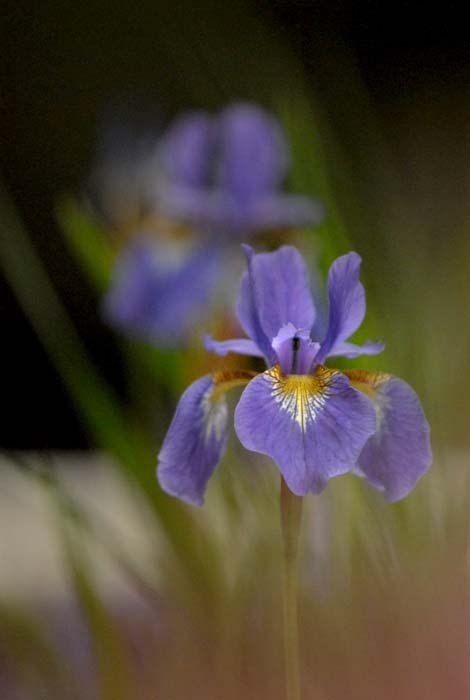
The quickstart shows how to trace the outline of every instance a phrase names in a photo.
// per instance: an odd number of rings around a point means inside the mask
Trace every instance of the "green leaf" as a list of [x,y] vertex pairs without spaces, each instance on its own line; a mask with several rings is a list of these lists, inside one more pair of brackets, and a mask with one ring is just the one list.
[[56,205],[56,215],[59,226],[72,252],[80,264],[86,271],[99,292],[103,292],[108,286],[115,254],[111,241],[104,228],[94,216],[91,210],[87,210],[71,197],[63,197]]

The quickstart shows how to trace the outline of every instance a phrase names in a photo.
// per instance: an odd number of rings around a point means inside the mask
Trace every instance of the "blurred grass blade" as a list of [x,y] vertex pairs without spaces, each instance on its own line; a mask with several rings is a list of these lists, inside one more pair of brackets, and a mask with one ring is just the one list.
[[[151,502],[167,537],[183,565],[190,570],[193,584],[208,593],[216,584],[216,558],[209,534],[200,528],[188,509],[176,500],[168,498],[160,489],[155,478],[155,447],[138,426],[132,424],[120,408],[119,400],[96,371],[87,356],[84,347],[59,298],[5,191],[0,184],[0,213],[2,234],[0,238],[0,265],[20,305],[59,372],[87,427],[99,446],[111,452],[126,473],[136,480]],[[198,537],[198,548],[193,546],[193,537]]]
[[93,216],[91,212],[71,197],[63,197],[56,206],[56,216],[60,227],[72,251],[82,267],[86,270],[98,291],[102,292],[107,288],[110,278],[115,254],[110,241],[103,228]]
[[38,686],[53,686],[57,685],[64,689],[70,687],[71,679],[66,664],[49,638],[42,622],[36,621],[36,614],[9,599],[8,602],[0,600],[0,652],[2,660],[2,681],[7,668],[3,661],[8,660],[8,666],[13,665],[12,670],[24,689],[28,688],[30,692],[38,690]]
[[[116,253],[109,236],[105,230],[94,217],[92,212],[72,197],[62,197],[56,207],[56,218],[69,248],[81,267],[85,270],[96,291],[101,295],[107,290],[111,278],[112,268]],[[184,385],[181,369],[182,365],[181,353],[174,350],[169,351],[144,342],[133,341],[125,344],[125,351],[132,370],[134,365],[140,365],[142,370],[175,394],[179,394]]]
[[[337,203],[337,198],[331,184],[324,140],[320,131],[317,118],[314,111],[305,97],[297,96],[290,99],[280,100],[278,107],[282,122],[287,133],[292,152],[291,183],[294,191],[305,193],[320,199],[325,206],[325,216],[322,222],[311,231],[320,240],[320,251],[318,264],[324,276],[335,258],[353,249],[355,245]],[[368,339],[381,337],[381,326],[374,311],[374,298],[369,294],[367,313],[366,317],[360,329],[354,334],[354,342],[361,343]],[[340,358],[335,358],[335,365],[339,367],[346,366],[362,366],[363,358],[345,361]],[[380,361],[373,357],[368,357],[368,367],[380,367]],[[363,270],[361,274],[366,277],[368,270]],[[327,144],[330,151],[331,134]]]
[[89,574],[91,568],[77,539],[73,537],[65,515],[59,524],[62,532],[63,550],[66,568],[70,577],[74,592],[87,624],[91,644],[96,665],[98,687],[100,700],[130,700],[135,697],[131,672],[131,665],[124,641],[120,633],[116,628],[116,623],[111,616],[94,587]]
[[297,95],[278,100],[277,109],[282,123],[286,131],[292,154],[290,181],[293,191],[307,194],[319,198],[325,207],[325,216],[322,222],[314,228],[314,232],[321,239],[320,260],[322,269],[325,273],[334,258],[351,249],[351,242],[331,188],[328,168],[324,145],[320,134],[316,117],[306,97]]

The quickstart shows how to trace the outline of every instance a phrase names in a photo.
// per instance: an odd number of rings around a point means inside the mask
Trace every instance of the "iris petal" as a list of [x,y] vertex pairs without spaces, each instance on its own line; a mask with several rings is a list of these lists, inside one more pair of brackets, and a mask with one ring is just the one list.
[[221,341],[216,341],[210,336],[206,335],[203,340],[204,346],[207,350],[223,357],[229,353],[233,353],[257,357],[262,357],[262,354],[257,345],[252,340],[246,339],[232,339]]
[[359,280],[359,271],[361,259],[357,253],[352,252],[338,258],[332,263],[328,275],[328,296],[329,308],[328,327],[318,358],[320,362],[332,354],[340,354],[335,350],[341,342],[347,340],[361,324],[365,314],[365,294],[363,286]]
[[310,340],[308,331],[299,331],[290,323],[281,327],[279,332],[272,342],[272,346],[276,353],[281,370],[285,373],[300,374],[309,374],[311,370],[314,360],[321,345]]
[[334,346],[333,351],[329,351],[329,357],[338,356],[353,358],[363,355],[374,355],[380,353],[384,350],[384,344],[380,341],[372,341],[368,340],[362,345],[358,345],[345,341],[337,342]]
[[241,205],[248,205],[261,194],[279,186],[283,180],[288,163],[287,145],[278,122],[265,112],[253,105],[241,103],[228,107],[221,115],[220,120],[221,146],[221,187],[230,192]]
[[209,179],[211,159],[210,157],[214,139],[214,120],[207,113],[195,111],[184,115],[174,121],[161,140],[159,153],[166,177],[175,182],[190,187],[203,187]]
[[365,393],[372,401],[375,407],[377,416],[377,431],[367,442],[358,459],[357,466],[372,485],[384,491],[385,498],[390,501],[400,500],[410,492],[419,478],[428,468],[432,461],[432,456],[429,435],[429,426],[416,393],[407,383],[400,379],[385,373],[360,370],[349,370],[344,373],[351,379],[351,384]]
[[338,371],[319,366],[314,375],[286,375],[276,366],[252,380],[244,390],[235,412],[235,429],[240,440],[246,448],[270,456],[277,465],[290,489],[298,495],[304,495],[308,492],[319,493],[324,487],[328,479],[349,470],[356,461],[366,441],[375,431],[375,412],[372,403],[358,391],[350,386],[346,377]]
[[105,316],[112,325],[132,335],[145,338],[170,347],[180,342],[194,322],[195,315],[203,312],[207,297],[217,274],[219,266],[218,252],[208,247],[202,247],[180,260],[169,260],[164,247],[144,238],[133,242],[122,252],[113,272],[111,283],[103,302]]
[[159,153],[164,172],[156,184],[157,206],[167,214],[220,237],[244,236],[274,228],[310,225],[318,222],[323,214],[321,204],[307,197],[283,196],[279,189],[289,164],[288,148],[280,124],[268,113],[254,105],[243,103],[235,103],[224,110],[218,119],[201,112],[193,112],[178,119],[162,138]]
[[298,251],[293,246],[284,246],[273,252],[254,255],[250,246],[244,246],[248,261],[248,269],[242,277],[237,307],[237,316],[244,330],[258,345],[272,365],[276,360],[272,352],[271,343],[283,325],[290,323],[296,328],[310,330],[315,318],[315,310],[309,287],[304,263]]
[[280,193],[273,193],[259,198],[250,208],[246,218],[245,229],[253,232],[270,230],[282,228],[303,227],[317,224],[324,218],[324,208],[319,201],[309,197],[298,195],[287,195]]
[[227,437],[227,421],[228,415],[225,392],[234,386],[245,384],[253,377],[253,373],[241,371],[227,371],[204,376],[189,386],[181,397],[174,416],[158,456],[158,480],[163,490],[191,504],[202,505],[206,484],[216,467],[224,451]]
[[257,345],[265,358],[268,365],[276,364],[276,354],[271,345],[271,340],[266,334],[261,323],[258,296],[257,282],[253,267],[253,263],[255,256],[252,248],[247,245],[242,245],[246,258],[248,269],[243,273],[237,303],[236,314],[244,331]]

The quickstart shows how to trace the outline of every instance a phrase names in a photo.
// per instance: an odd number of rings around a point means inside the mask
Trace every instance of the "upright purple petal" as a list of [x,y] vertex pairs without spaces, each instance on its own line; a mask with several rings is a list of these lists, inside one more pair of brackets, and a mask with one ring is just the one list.
[[224,394],[213,400],[214,382],[212,375],[206,375],[189,386],[181,397],[177,409],[158,456],[159,463],[157,474],[159,482],[163,490],[191,504],[202,505],[206,485],[224,451],[227,434],[227,407]]
[[220,147],[221,165],[220,182],[221,188],[229,191],[239,205],[245,206],[262,194],[278,187],[284,177],[288,163],[287,146],[280,126],[277,121],[264,111],[253,105],[247,104],[236,104],[227,108],[220,117]]
[[282,326],[291,323],[297,329],[311,330],[315,316],[315,311],[309,287],[304,263],[299,252],[293,246],[284,246],[273,252],[254,255],[250,247],[245,246],[248,262],[248,269],[242,277],[237,306],[237,316],[244,330],[259,346],[265,356],[272,360],[272,356],[265,346],[275,338]]
[[381,372],[370,372],[363,370],[351,370],[344,373],[350,378],[352,384],[365,393],[373,402],[377,415],[377,430],[367,442],[359,456],[357,466],[373,486],[384,491],[385,498],[390,501],[396,501],[406,496],[412,489],[421,475],[428,469],[432,461],[432,454],[429,435],[430,429],[417,396],[413,389],[403,380]]
[[237,303],[236,313],[242,327],[246,333],[256,344],[265,358],[268,365],[276,364],[277,358],[276,353],[272,347],[271,340],[265,332],[261,322],[258,304],[257,302],[258,298],[255,275],[253,267],[253,263],[255,256],[252,248],[247,245],[243,245],[242,247],[246,257],[247,269],[242,276]]
[[335,347],[343,341],[348,339],[361,324],[365,314],[365,294],[363,286],[359,280],[359,271],[361,259],[357,253],[352,252],[336,259],[331,266],[328,275],[328,291],[329,311],[328,328],[326,336],[323,341],[318,361],[322,361],[331,354],[335,354]]
[[104,300],[104,314],[111,324],[129,334],[148,339],[161,345],[171,346],[181,341],[194,323],[195,316],[202,313],[219,268],[219,259],[216,251],[207,247],[203,247],[180,258],[172,259],[165,248],[147,238],[132,242],[121,254],[115,267],[110,286]]
[[212,163],[212,152],[214,144],[214,121],[209,115],[203,112],[194,111],[176,119],[165,133],[160,142],[159,149],[161,161],[164,171],[164,176],[175,183],[189,187],[200,187],[208,185]]
[[297,495],[320,492],[331,477],[349,471],[356,461],[366,441],[375,431],[375,411],[371,401],[349,385],[348,379],[339,372],[319,366],[314,375],[284,375],[277,366],[252,379],[244,391],[235,412],[235,429],[240,440],[247,449],[265,454],[272,458],[280,470],[290,489]]

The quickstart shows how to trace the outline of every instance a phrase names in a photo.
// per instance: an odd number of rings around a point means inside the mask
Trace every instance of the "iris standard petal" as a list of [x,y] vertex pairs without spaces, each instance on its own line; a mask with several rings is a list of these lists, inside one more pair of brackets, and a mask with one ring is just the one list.
[[254,105],[239,103],[229,107],[220,115],[220,155],[221,159],[220,186],[229,193],[241,207],[247,206],[261,194],[277,188],[283,180],[288,164],[287,146],[279,123],[267,113]]
[[293,246],[283,246],[273,252],[254,255],[250,246],[243,246],[247,257],[248,269],[242,277],[237,305],[237,316],[245,332],[258,344],[264,355],[272,361],[272,355],[265,345],[270,344],[284,324],[291,323],[296,328],[310,331],[315,318],[315,310],[308,282],[304,263],[299,252]]
[[263,356],[256,343],[249,339],[232,339],[221,341],[217,341],[207,334],[203,339],[205,349],[220,356],[224,356],[230,353],[259,357]]
[[214,119],[204,112],[193,111],[175,120],[162,137],[159,144],[160,160],[164,170],[164,177],[175,183],[190,187],[201,187],[207,185],[210,177],[211,157],[214,144]]
[[247,269],[242,275],[237,303],[236,311],[237,317],[244,331],[256,344],[265,358],[268,365],[274,365],[277,361],[276,354],[271,344],[271,340],[265,332],[260,319],[256,281],[253,266],[253,262],[255,257],[253,249],[247,245],[241,245],[245,254],[247,265]]
[[115,267],[110,286],[103,302],[104,314],[110,323],[130,334],[156,341],[160,344],[170,346],[180,342],[194,322],[194,316],[202,311],[219,268],[218,252],[206,246],[175,260],[168,256],[168,252],[164,247],[146,239],[135,241],[122,252]]
[[374,433],[376,420],[374,408],[370,400],[349,385],[347,378],[338,371],[319,366],[314,375],[284,375],[279,367],[275,366],[252,380],[244,390],[235,412],[235,429],[240,440],[247,449],[265,454],[272,458],[280,470],[290,489],[297,495],[320,492],[331,477],[348,471],[356,461],[367,439]]
[[206,485],[224,451],[227,434],[227,406],[224,393],[231,387],[247,383],[252,377],[254,373],[239,371],[227,371],[204,376],[189,386],[181,397],[173,419],[158,456],[158,465],[157,476],[163,490],[189,503],[198,505],[202,504]]
[[335,352],[335,346],[343,341],[348,339],[361,324],[365,314],[365,294],[363,286],[359,280],[359,273],[361,258],[357,253],[352,252],[338,258],[332,263],[328,275],[328,300],[329,304],[328,329],[322,344],[321,350],[318,358],[320,362],[327,358],[330,354]]
[[432,456],[429,434],[430,430],[419,400],[413,389],[404,381],[385,373],[360,370],[349,370],[344,373],[350,378],[351,384],[359,389],[373,401],[377,416],[377,430],[367,443],[359,456],[357,466],[372,485],[384,491],[385,498],[390,501],[400,500],[410,492],[419,478],[431,466]]

